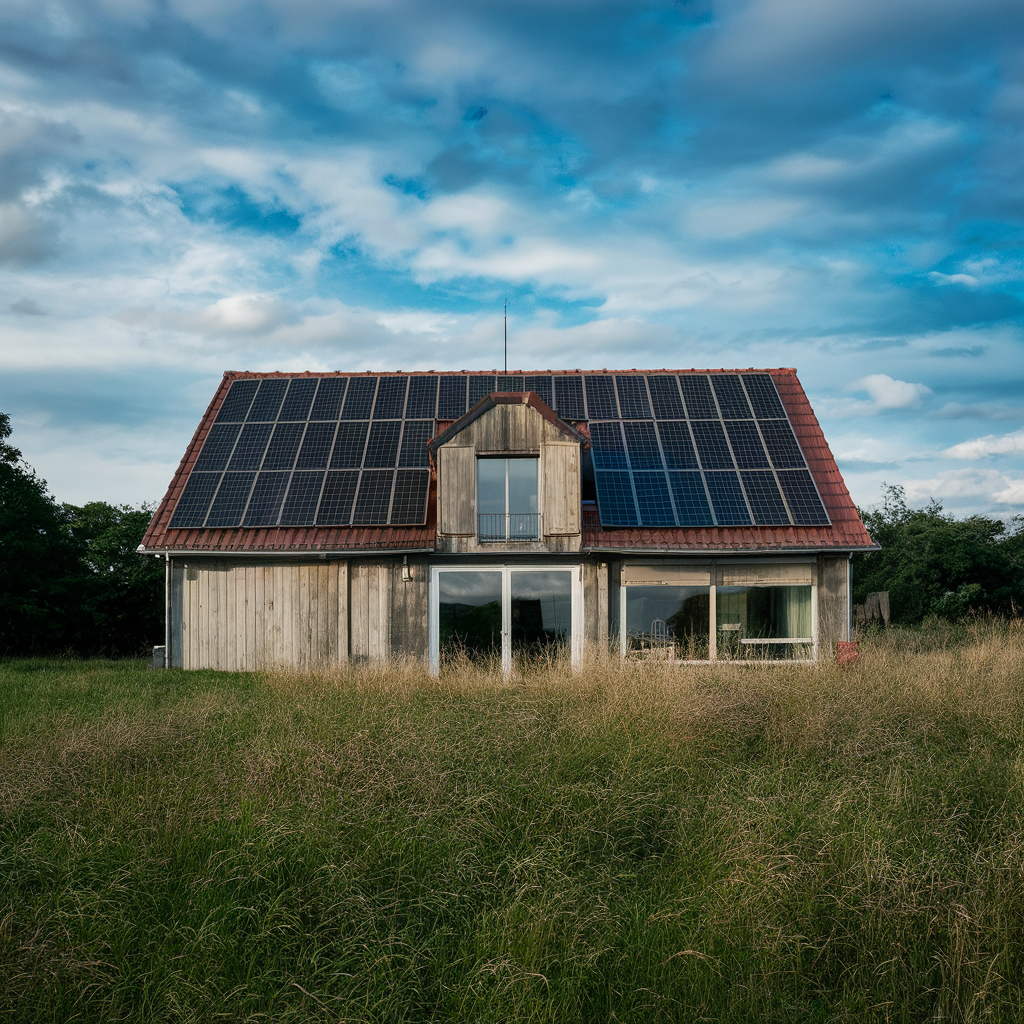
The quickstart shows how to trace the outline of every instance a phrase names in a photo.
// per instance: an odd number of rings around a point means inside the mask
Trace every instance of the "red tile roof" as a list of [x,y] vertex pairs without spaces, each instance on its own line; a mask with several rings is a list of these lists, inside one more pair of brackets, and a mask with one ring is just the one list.
[[[669,370],[587,371],[625,373],[769,373],[774,379],[830,519],[831,526],[806,527],[602,528],[594,514],[584,514],[583,548],[608,551],[796,551],[832,549],[844,551],[875,547],[862,523],[794,369],[747,369],[741,370]],[[240,378],[281,378],[335,376],[393,376],[386,373],[269,373],[227,372],[213,398],[142,541],[146,550],[205,553],[256,553],[291,554],[339,552],[363,553],[428,551],[433,548],[436,525],[436,475],[432,472],[426,525],[416,526],[292,527],[205,529],[169,529],[170,517],[232,382]],[[576,371],[534,371],[509,371],[513,374],[580,373]]]

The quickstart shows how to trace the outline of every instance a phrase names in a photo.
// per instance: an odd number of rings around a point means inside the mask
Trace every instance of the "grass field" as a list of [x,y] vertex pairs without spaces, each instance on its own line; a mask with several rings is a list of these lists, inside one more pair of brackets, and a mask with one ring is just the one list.
[[1021,1021],[1024,1013],[1024,627],[997,623],[936,632],[893,631],[873,637],[856,666],[693,667],[593,665],[577,676],[549,667],[511,684],[463,666],[435,680],[416,669],[358,670],[320,677],[146,671],[136,663],[41,661],[0,662],[0,1021],[195,1021],[730,1021]]

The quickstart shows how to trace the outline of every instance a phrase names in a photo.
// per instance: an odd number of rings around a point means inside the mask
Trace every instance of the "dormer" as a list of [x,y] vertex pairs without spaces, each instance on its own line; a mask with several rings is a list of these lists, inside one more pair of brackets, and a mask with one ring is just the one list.
[[533,392],[492,392],[432,441],[429,448],[437,468],[437,523],[436,550],[451,552],[545,551],[552,552],[579,551],[581,544],[581,455],[588,442],[587,437],[562,420]]

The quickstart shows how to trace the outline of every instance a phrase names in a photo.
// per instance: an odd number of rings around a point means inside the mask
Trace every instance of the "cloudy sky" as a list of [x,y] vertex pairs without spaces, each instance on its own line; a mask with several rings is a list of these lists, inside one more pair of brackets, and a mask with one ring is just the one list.
[[510,369],[796,366],[857,502],[876,504],[882,482],[902,483],[915,503],[935,496],[950,510],[1010,516],[1024,511],[1024,6],[1014,0],[323,0],[0,0],[0,409],[13,415],[15,441],[62,501],[138,502],[159,499],[224,369],[485,369],[501,365],[501,302],[510,301]]

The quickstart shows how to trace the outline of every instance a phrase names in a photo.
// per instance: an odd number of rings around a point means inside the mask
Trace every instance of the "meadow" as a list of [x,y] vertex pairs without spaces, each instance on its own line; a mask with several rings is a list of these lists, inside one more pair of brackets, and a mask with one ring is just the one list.
[[593,660],[579,675],[545,664],[512,681],[463,663],[432,679],[417,667],[359,668],[321,675],[152,672],[137,662],[23,660],[0,663],[0,1020],[16,1022],[360,1021],[743,1022],[1021,1021],[1024,1011],[1024,628],[1019,621],[876,632],[855,665],[678,667]]

